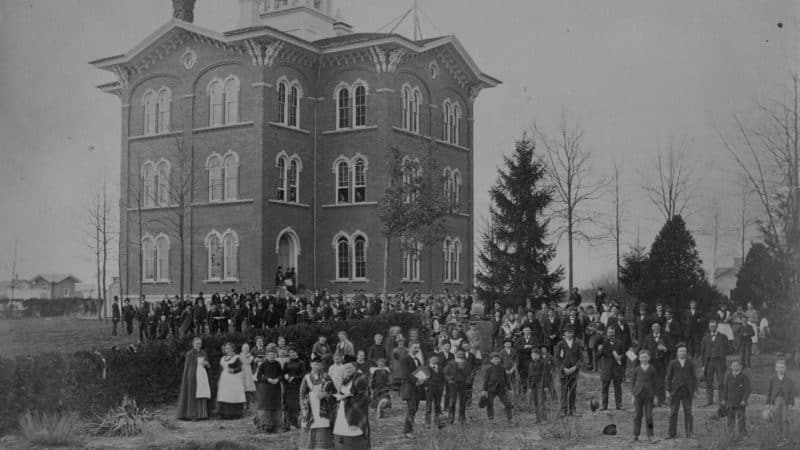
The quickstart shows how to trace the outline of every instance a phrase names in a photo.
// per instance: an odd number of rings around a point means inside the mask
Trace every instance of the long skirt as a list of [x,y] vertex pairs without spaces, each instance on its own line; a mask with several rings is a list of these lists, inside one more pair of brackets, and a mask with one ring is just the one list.
[[369,438],[367,435],[353,436],[345,436],[333,435],[334,449],[339,450],[369,450],[371,447]]
[[199,420],[208,419],[209,415],[208,406],[209,399],[205,398],[196,398],[197,406],[197,415],[193,420]]
[[234,403],[218,402],[219,408],[219,415],[221,419],[238,419],[242,418],[243,412],[244,403]]
[[334,444],[332,430],[328,427],[320,428],[302,429],[299,437],[298,450],[330,450],[334,449]]

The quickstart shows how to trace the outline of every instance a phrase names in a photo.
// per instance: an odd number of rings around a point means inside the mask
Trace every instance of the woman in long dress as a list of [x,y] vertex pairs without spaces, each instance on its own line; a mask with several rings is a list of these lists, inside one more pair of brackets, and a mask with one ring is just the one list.
[[370,449],[370,431],[368,415],[369,399],[369,389],[367,380],[361,375],[357,373],[355,365],[351,359],[345,365],[345,378],[338,392],[333,396],[337,399],[338,405],[334,418],[333,437],[335,450],[355,450]]
[[208,403],[211,396],[207,368],[209,364],[202,349],[202,340],[198,337],[192,340],[193,348],[186,353],[177,410],[177,418],[181,420],[199,420],[208,418]]
[[246,399],[242,369],[242,360],[234,352],[234,345],[229,342],[224,345],[225,356],[220,359],[221,372],[218,384],[217,400],[219,408],[219,414],[221,419],[237,419],[242,417],[243,409]]
[[329,396],[336,391],[329,377],[322,369],[321,359],[314,355],[310,363],[311,372],[303,377],[300,388],[300,401],[301,407],[300,424],[301,430],[299,446],[299,450],[333,450],[332,423],[330,419],[335,401]]
[[257,369],[255,380],[257,385],[257,414],[253,421],[259,430],[271,433],[280,430],[282,405],[281,398],[281,384],[283,377],[283,370],[281,364],[276,360],[277,348],[274,344],[269,344],[266,349],[266,358]]
[[248,343],[242,344],[241,352],[239,356],[242,362],[242,371],[246,400],[245,410],[249,409],[250,403],[254,401],[256,389],[254,381],[254,377],[252,368],[252,364],[254,360],[254,356],[250,351],[250,347]]

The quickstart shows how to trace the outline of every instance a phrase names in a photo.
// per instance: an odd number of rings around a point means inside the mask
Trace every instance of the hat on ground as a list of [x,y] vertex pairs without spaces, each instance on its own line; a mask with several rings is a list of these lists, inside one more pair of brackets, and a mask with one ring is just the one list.
[[613,436],[617,435],[617,428],[615,424],[610,424],[606,426],[605,426],[602,432],[603,435],[612,436]]

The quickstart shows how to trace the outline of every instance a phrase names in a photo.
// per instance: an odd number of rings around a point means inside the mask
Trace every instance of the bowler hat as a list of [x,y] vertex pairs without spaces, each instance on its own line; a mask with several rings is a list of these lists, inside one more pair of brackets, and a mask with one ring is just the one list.
[[615,424],[610,424],[606,426],[605,426],[602,432],[603,436],[604,435],[612,436],[617,435],[617,428]]

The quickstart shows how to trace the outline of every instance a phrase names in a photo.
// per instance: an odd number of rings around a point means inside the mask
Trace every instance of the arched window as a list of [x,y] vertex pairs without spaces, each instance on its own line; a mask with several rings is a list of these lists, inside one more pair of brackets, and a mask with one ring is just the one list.
[[337,129],[350,128],[350,96],[349,89],[345,87],[339,88],[336,96],[337,102]]
[[459,104],[455,103],[452,107],[451,113],[450,124],[449,142],[458,146],[459,142],[459,125],[461,117],[461,109]]
[[224,124],[224,103],[223,99],[224,95],[223,83],[219,80],[214,80],[208,85],[208,90],[210,105],[210,110],[209,126],[218,126]]
[[154,239],[150,236],[145,236],[142,240],[142,252],[143,272],[142,277],[143,281],[154,281],[156,276],[156,249]]
[[452,116],[452,107],[449,99],[446,99],[443,104],[442,115],[443,113],[443,139],[446,143],[451,141],[450,132],[451,128],[450,123]]
[[238,195],[238,175],[239,161],[238,157],[235,153],[231,152],[225,156],[224,163],[224,200],[236,200]]
[[299,98],[298,86],[292,85],[289,92],[288,107],[288,121],[287,125],[291,127],[298,127]]
[[208,252],[208,280],[221,280],[223,273],[223,250],[221,236],[217,233],[212,231],[207,237],[206,244]]
[[421,244],[413,240],[409,242],[405,242],[402,257],[403,255],[403,281],[420,281],[420,262]]
[[366,238],[362,235],[357,235],[354,240],[353,244],[354,250],[354,279],[366,279]]
[[171,105],[171,91],[165,87],[160,89],[158,94],[157,115],[157,133],[167,133],[170,129]]
[[452,170],[448,167],[443,170],[443,182],[444,192],[445,198],[448,204],[452,203],[452,195],[453,191],[452,182]]
[[461,245],[459,240],[455,239],[450,247],[450,262],[451,266],[450,273],[450,280],[454,282],[460,281],[460,261]]
[[288,197],[287,201],[292,202],[298,202],[298,182],[299,168],[297,160],[293,158],[290,163],[287,175],[287,181]]
[[225,80],[225,118],[224,123],[229,124],[238,123],[239,97],[239,82],[238,78],[231,76]]
[[354,168],[354,203],[366,202],[366,163],[363,158],[356,158],[353,164]]
[[402,161],[402,172],[403,198],[404,203],[410,203],[413,198],[413,187],[414,169],[411,161],[408,157],[404,157]]
[[366,100],[367,93],[366,86],[359,84],[354,88],[354,126],[357,127],[366,126],[366,115],[367,111]]
[[461,201],[461,193],[462,179],[459,170],[454,170],[452,174],[452,199],[453,207],[457,208]]
[[348,161],[342,161],[338,163],[336,171],[337,177],[337,203],[350,203],[350,169]]
[[144,116],[144,120],[143,135],[152,135],[156,133],[156,101],[157,103],[156,94],[152,91],[147,91],[144,95],[142,101]]
[[349,240],[343,236],[338,239],[336,244],[337,262],[337,279],[342,280],[349,279],[349,274],[350,262],[349,255],[350,251]]
[[218,154],[212,154],[207,161],[208,178],[209,186],[208,197],[209,195],[209,202],[215,202],[222,201],[223,197],[223,183],[224,175],[222,159]]
[[138,199],[143,207],[154,207],[156,204],[156,182],[155,169],[153,163],[148,161],[143,165],[141,174],[142,178],[141,182],[142,186],[141,191],[141,198]]
[[277,169],[277,175],[276,180],[277,184],[276,191],[276,199],[280,201],[285,201],[286,199],[285,192],[286,194],[286,167],[287,161],[285,157],[279,157],[276,163]]
[[402,103],[402,128],[410,131],[410,127],[409,118],[410,116],[409,111],[412,93],[410,87],[406,85],[402,89],[401,99]]
[[156,170],[156,190],[157,200],[156,202],[158,206],[168,206],[170,202],[170,175],[171,169],[170,164],[165,160],[158,163]]
[[284,81],[279,81],[278,86],[277,93],[278,97],[277,108],[277,123],[286,123],[286,117],[287,95],[287,83]]
[[443,246],[444,263],[443,266],[443,278],[445,282],[449,282],[451,279],[451,274],[450,269],[451,271],[450,258],[450,250],[452,243],[449,238],[445,238]]
[[409,108],[410,110],[410,117],[409,121],[410,127],[410,131],[417,133],[419,132],[419,111],[421,100],[421,93],[415,87],[412,98],[412,102]]
[[223,252],[224,256],[223,260],[224,268],[224,279],[228,280],[233,279],[238,279],[238,245],[239,247],[238,236],[233,231],[229,230],[225,234],[223,238]]
[[164,235],[160,235],[155,241],[156,255],[156,272],[158,281],[169,281],[169,257],[170,243],[168,237]]

